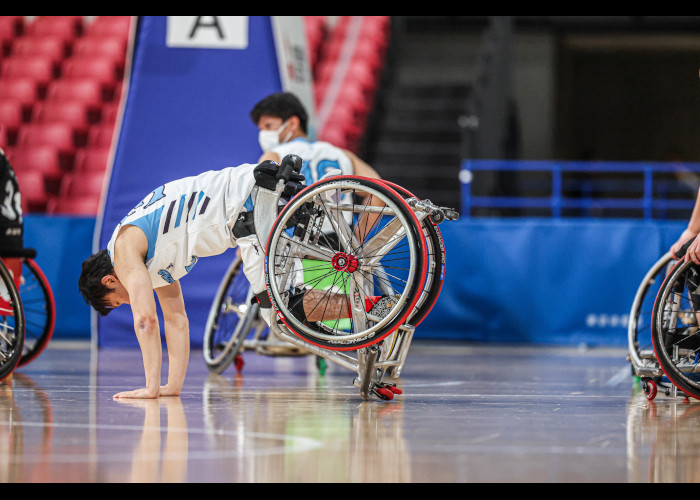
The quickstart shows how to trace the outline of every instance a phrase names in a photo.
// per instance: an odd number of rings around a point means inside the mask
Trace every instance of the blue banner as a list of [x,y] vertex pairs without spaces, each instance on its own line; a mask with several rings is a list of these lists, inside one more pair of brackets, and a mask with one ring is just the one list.
[[437,304],[416,332],[416,337],[512,343],[527,343],[627,345],[626,329],[628,316],[637,287],[648,270],[674,243],[685,227],[685,223],[564,219],[507,219],[475,218],[441,225],[447,252],[446,278]]
[[[238,30],[232,44],[223,47],[209,48],[226,33],[225,16],[199,20],[188,29],[182,29],[182,19],[168,20],[168,16],[142,16],[139,24],[127,97],[99,238],[100,248],[105,248],[116,225],[147,194],[165,182],[210,170],[216,170],[245,163],[256,163],[261,153],[257,140],[258,132],[248,115],[255,103],[270,93],[282,90],[270,16],[253,16],[236,19]],[[222,256],[202,259],[193,273],[181,280],[194,345],[201,344],[208,308],[220,279],[233,255],[232,250]],[[104,346],[137,346],[130,308],[120,308],[99,320],[99,345]],[[205,43],[193,43],[198,35]],[[177,21],[174,29],[170,21]]]

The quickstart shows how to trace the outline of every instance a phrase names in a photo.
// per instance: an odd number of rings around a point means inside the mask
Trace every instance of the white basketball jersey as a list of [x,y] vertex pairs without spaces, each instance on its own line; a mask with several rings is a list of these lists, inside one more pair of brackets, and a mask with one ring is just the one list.
[[167,183],[157,188],[142,200],[116,227],[107,248],[114,264],[114,244],[121,228],[127,225],[133,225],[142,229],[148,240],[146,263],[154,288],[170,284],[187,274],[200,258],[219,254],[236,245],[231,230],[240,212],[244,208],[254,186],[253,164],[244,164],[237,167],[231,167],[218,171],[211,171]]
[[[300,156],[303,160],[301,173],[305,176],[305,184],[309,185],[319,180],[328,174],[337,175],[354,175],[352,163],[350,159],[343,150],[329,143],[321,141],[311,142],[304,138],[298,138],[288,142],[274,147],[271,151],[277,153],[280,158],[280,162],[287,154],[294,154]],[[339,170],[343,173],[340,174],[335,170]]]

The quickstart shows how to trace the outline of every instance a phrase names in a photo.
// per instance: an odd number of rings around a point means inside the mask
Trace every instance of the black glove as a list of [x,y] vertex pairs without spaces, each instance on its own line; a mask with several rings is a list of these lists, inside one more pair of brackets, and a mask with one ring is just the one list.
[[[278,176],[282,171],[283,167],[275,162],[271,161],[265,161],[254,167],[254,174],[256,185],[274,191],[278,181]],[[288,180],[290,182],[303,184],[305,182],[305,178],[302,174],[292,171],[292,172]],[[289,154],[285,159],[288,158]]]

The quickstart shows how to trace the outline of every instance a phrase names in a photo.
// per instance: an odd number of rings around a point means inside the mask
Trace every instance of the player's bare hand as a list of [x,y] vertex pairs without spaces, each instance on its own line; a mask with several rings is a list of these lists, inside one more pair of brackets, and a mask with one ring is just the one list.
[[697,239],[691,243],[686,252],[684,259],[685,261],[692,260],[696,264],[700,264],[700,241]]
[[141,388],[143,389],[139,389],[128,391],[124,391],[114,395],[113,398],[116,399],[130,399],[153,399],[158,398],[159,394],[158,392],[155,392],[146,388]]

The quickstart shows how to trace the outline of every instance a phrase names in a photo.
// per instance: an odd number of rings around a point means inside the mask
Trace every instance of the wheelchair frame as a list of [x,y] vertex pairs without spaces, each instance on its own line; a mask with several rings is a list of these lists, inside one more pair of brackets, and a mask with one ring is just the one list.
[[[11,365],[0,361],[0,380],[8,375],[18,368],[25,366],[37,358],[46,347],[51,339],[54,331],[56,312],[55,301],[52,289],[46,277],[38,263],[34,259],[36,250],[24,248],[0,256],[3,271],[0,271],[0,280],[8,289],[14,289],[18,296],[19,314],[13,311],[12,315],[17,317],[16,321],[23,331],[20,335],[22,339],[19,359]],[[18,289],[10,272],[3,259],[11,259],[19,261],[21,266],[21,276]],[[0,332],[5,333],[10,327],[7,319],[10,310],[6,316],[4,308],[0,308],[0,315],[3,319]]]
[[[653,322],[652,311],[642,310],[646,300],[650,297],[649,293],[656,282],[663,282],[667,271],[674,259],[671,253],[667,252],[652,265],[638,286],[630,311],[628,322],[628,353],[627,358],[631,365],[633,374],[639,378],[642,389],[647,399],[652,400],[657,396],[659,388],[663,389],[667,396],[676,397],[678,392],[676,386],[663,380],[664,373],[657,360],[652,345],[640,346],[638,337],[640,325],[640,320],[647,316],[649,320]],[[651,324],[643,325],[651,330]],[[655,301],[656,294],[650,298]]]
[[[241,259],[237,255],[221,283],[210,312],[205,334],[205,360],[211,370],[220,373],[234,360],[237,371],[241,372],[243,363],[241,352],[247,350],[269,356],[315,355],[320,373],[325,373],[325,359],[358,374],[353,381],[365,401],[375,396],[382,400],[390,400],[402,391],[393,383],[384,382],[384,376],[399,377],[404,367],[417,324],[424,318],[428,311],[422,311],[413,324],[404,320],[390,333],[373,343],[356,348],[331,349],[306,340],[290,330],[278,306],[274,309],[284,322],[272,321],[267,338],[262,338],[267,325],[260,314],[259,304],[251,300],[253,290],[249,289],[244,304],[222,303],[234,273],[241,272]],[[410,210],[418,223],[419,238],[426,238],[422,228],[424,223],[436,225],[446,220],[455,220],[459,217],[456,211],[434,205],[428,200],[420,200],[404,189],[385,181],[365,179],[368,183],[399,191],[405,204],[402,208]],[[240,322],[238,334],[231,338],[221,361],[217,358],[216,364],[207,358],[207,346],[221,311],[237,313]],[[427,273],[433,273],[426,286],[422,280],[420,289],[411,291],[409,295],[415,299],[406,318],[413,319],[419,302],[432,301],[428,304],[431,308],[439,294],[444,274],[444,244],[436,227],[437,241],[431,241],[432,251],[441,252],[440,269],[427,269]],[[276,207],[287,182],[281,177],[274,192],[258,186],[255,198],[255,207]],[[253,212],[257,235],[271,235],[276,217],[267,210],[258,210]],[[267,242],[263,242],[258,238],[263,248],[268,248]],[[358,178],[354,176],[341,176],[347,179]],[[431,297],[423,297],[429,292],[433,292]]]

